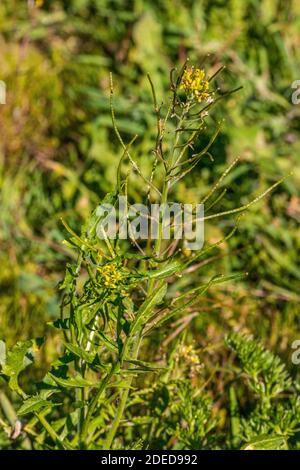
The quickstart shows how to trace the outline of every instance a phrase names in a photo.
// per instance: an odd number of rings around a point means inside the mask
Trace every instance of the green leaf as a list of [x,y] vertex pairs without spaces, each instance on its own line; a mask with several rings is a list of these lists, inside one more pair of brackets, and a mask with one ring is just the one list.
[[89,352],[78,346],[71,343],[64,343],[65,347],[71,352],[75,355],[79,357],[88,363],[92,363],[95,357],[95,354]]
[[61,387],[66,388],[72,387],[79,388],[92,387],[96,387],[100,384],[98,382],[94,383],[85,379],[79,375],[75,377],[70,378],[72,377],[64,378],[58,377],[50,373],[48,374],[54,381],[54,382],[61,386]]
[[17,412],[18,416],[22,416],[26,414],[39,411],[44,408],[47,407],[52,406],[50,407],[55,406],[54,404],[48,401],[43,399],[38,395],[37,396],[33,396],[24,401],[23,403]]
[[[129,450],[142,450],[144,445],[144,443],[143,439],[138,439],[137,441],[132,443],[129,448]],[[148,424],[147,421],[146,424]]]
[[119,380],[115,382],[113,382],[107,385],[107,389],[112,388],[129,389],[134,389],[134,387],[129,384],[127,379],[124,380]]
[[135,319],[132,324],[130,332],[132,334],[134,334],[142,323],[146,324],[148,320],[151,316],[156,305],[160,304],[164,298],[166,294],[167,290],[167,283],[164,283],[148,297],[141,306],[138,311]]
[[130,368],[126,369],[122,369],[120,372],[122,375],[127,376],[131,375],[144,374],[149,372],[149,369],[145,368]]
[[77,276],[77,266],[74,264],[67,263],[66,270],[64,279],[59,288],[62,289],[67,289],[68,293],[69,292],[72,290],[73,286],[73,284]]
[[149,270],[146,274],[145,272],[145,277],[152,279],[163,279],[172,275],[181,270],[184,266],[184,264],[179,262],[180,261],[175,261],[167,264],[167,265],[160,269],[156,270]]
[[48,325],[52,327],[57,329],[61,329],[68,330],[70,327],[70,318],[67,318],[63,319],[57,319],[54,321],[47,322],[47,326]]
[[107,348],[113,352],[117,352],[118,350],[118,348],[115,343],[112,342],[103,332],[99,331],[97,333],[98,338],[99,336],[101,340],[104,343]]
[[5,365],[2,368],[2,373],[9,377],[9,385],[12,390],[24,396],[24,393],[18,383],[18,376],[28,365],[32,363],[32,359],[28,357],[29,351],[33,344],[33,341],[29,340],[27,341],[23,341],[17,342],[15,346],[11,350],[7,352]]
[[146,371],[150,371],[163,370],[165,369],[165,367],[159,366],[155,363],[153,363],[137,360],[133,360],[125,359],[125,361],[131,364],[135,365],[139,367],[139,370],[142,369]]
[[249,443],[242,447],[242,450],[288,450],[288,446],[286,438],[282,436],[273,436],[263,435],[256,438],[254,439]]
[[225,337],[225,342],[235,353],[240,363],[242,370],[247,374],[249,379],[247,383],[252,390],[259,395],[268,399],[275,397],[284,390],[288,390],[292,383],[291,378],[287,370],[285,365],[280,358],[269,351],[265,349],[264,345],[250,335],[245,335],[233,332]]

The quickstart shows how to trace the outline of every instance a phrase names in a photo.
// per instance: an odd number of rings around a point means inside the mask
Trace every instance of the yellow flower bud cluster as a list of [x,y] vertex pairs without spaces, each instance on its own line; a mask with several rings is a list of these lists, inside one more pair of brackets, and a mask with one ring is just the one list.
[[192,377],[193,377],[199,373],[203,366],[199,361],[199,357],[193,345],[181,345],[177,351],[176,356],[176,361],[177,363],[181,362],[183,364],[189,369],[190,375]]
[[117,288],[118,283],[122,280],[122,275],[120,271],[115,264],[108,264],[98,269],[101,275],[101,278],[105,287],[107,287],[113,289]]
[[209,82],[206,78],[204,70],[198,68],[190,67],[186,68],[183,74],[180,88],[184,90],[191,98],[199,102],[205,101],[209,96]]
[[179,353],[182,359],[184,359],[185,362],[189,364],[199,364],[199,360],[198,356],[195,351],[193,346],[191,345],[182,345]]

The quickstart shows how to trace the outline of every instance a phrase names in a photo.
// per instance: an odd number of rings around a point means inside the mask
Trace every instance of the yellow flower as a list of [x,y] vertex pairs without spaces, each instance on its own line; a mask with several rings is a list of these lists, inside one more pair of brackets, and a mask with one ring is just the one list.
[[181,82],[181,89],[182,89],[194,99],[199,102],[205,101],[209,96],[209,82],[206,78],[204,70],[192,67],[188,67],[190,68],[186,68],[183,74]]
[[200,365],[199,360],[198,354],[197,353],[193,346],[194,345],[181,345],[178,352],[178,359],[180,358],[181,359],[189,366],[194,370],[198,369],[199,365]]
[[98,269],[101,275],[102,280],[105,287],[111,288],[113,289],[117,287],[118,282],[122,279],[122,275],[118,270],[117,266],[112,264],[108,264]]
[[182,249],[182,254],[186,257],[190,257],[192,253],[192,252],[189,248],[185,247]]
[[38,9],[40,7],[43,6],[44,0],[36,0],[35,4]]

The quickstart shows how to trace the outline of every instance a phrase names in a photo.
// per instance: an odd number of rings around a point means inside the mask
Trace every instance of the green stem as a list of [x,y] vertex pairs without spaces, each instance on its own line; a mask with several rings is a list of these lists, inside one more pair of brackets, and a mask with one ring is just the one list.
[[100,386],[98,391],[92,401],[90,405],[83,425],[81,435],[81,441],[84,442],[87,436],[89,424],[92,417],[95,409],[106,387],[106,386],[114,373],[118,363],[114,363],[110,371],[103,380]]
[[[160,257],[161,246],[162,242],[162,229],[163,231],[162,222],[164,217],[163,213],[159,219],[158,237],[156,240],[154,248],[157,257]],[[172,171],[172,169],[174,162],[175,150],[179,140],[180,136],[180,132],[177,132],[175,139],[170,152],[170,156],[168,168],[168,172]],[[170,181],[166,181],[167,171],[166,172],[163,185],[163,189],[161,199],[161,204],[166,204],[168,199],[168,195],[170,187]],[[181,127],[188,109],[184,109],[178,123],[177,127]],[[148,290],[148,294],[151,294],[153,292],[155,281],[153,278],[149,283]]]
[[64,445],[61,440],[57,433],[55,431],[50,424],[41,413],[35,413],[36,416],[39,420],[54,442],[55,443],[59,443],[59,445],[63,448],[68,448],[70,447],[66,444]]
[[[110,449],[115,436],[117,431],[125,409],[130,387],[133,379],[133,377],[129,377],[126,383],[126,389],[122,393],[118,408],[117,413],[109,432],[105,443],[104,450],[109,450]],[[131,356],[133,359],[137,359],[140,345],[141,343],[141,333],[138,333],[136,339]]]

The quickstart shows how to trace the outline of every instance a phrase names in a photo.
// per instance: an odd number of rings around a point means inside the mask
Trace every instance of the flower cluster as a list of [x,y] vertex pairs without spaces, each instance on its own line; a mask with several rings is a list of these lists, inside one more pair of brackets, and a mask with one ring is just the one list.
[[197,364],[199,363],[199,359],[197,355],[193,346],[191,345],[182,345],[180,348],[180,355],[183,360],[191,364]]
[[191,376],[193,376],[198,373],[201,368],[202,368],[202,364],[200,363],[198,355],[193,345],[186,345],[182,344],[179,348],[176,355],[176,360],[177,362],[181,361],[183,363],[189,368]]
[[209,96],[209,82],[206,78],[204,70],[198,68],[190,67],[186,68],[183,74],[181,82],[181,86],[180,88],[184,90],[191,98],[199,102],[205,101]]
[[105,287],[113,289],[117,288],[118,284],[122,279],[122,275],[120,271],[116,265],[114,264],[107,264],[98,269],[99,273],[100,271],[101,278]]

